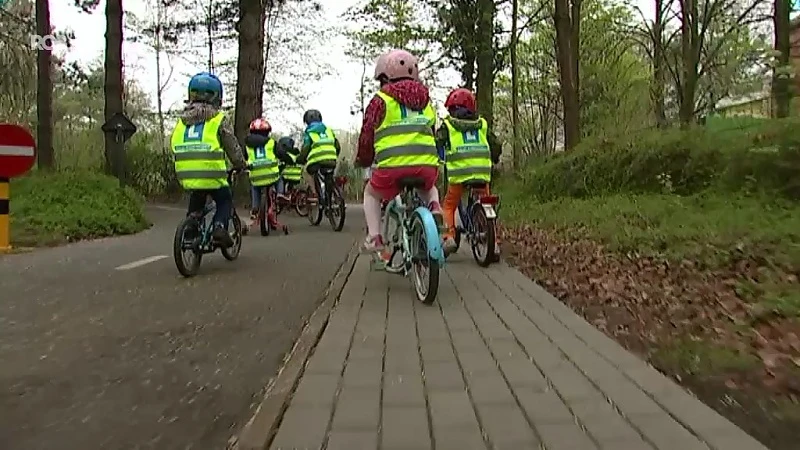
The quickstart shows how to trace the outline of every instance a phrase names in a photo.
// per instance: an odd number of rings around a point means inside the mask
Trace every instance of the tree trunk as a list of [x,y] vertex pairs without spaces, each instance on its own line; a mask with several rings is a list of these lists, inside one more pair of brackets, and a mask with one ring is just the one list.
[[266,18],[266,12],[260,0],[239,0],[240,14],[238,44],[237,81],[234,133],[243,140],[247,133],[249,122],[257,117],[261,117],[263,113],[262,105],[264,80],[264,26]]
[[774,27],[775,49],[779,54],[777,63],[773,71],[773,75],[772,92],[775,104],[774,111],[774,116],[778,118],[785,118],[790,115],[791,91],[790,86],[791,80],[790,75],[793,68],[790,64],[789,56],[790,50],[790,9],[788,0],[775,0],[774,9]]
[[[123,17],[122,0],[106,0],[106,34],[104,95],[105,101],[105,120],[108,121],[114,114],[123,112],[122,46],[123,40]],[[106,171],[112,173],[122,181],[124,177],[124,143],[121,137],[113,133],[105,133],[105,149]]]
[[698,27],[698,7],[697,0],[681,0],[681,39],[683,74],[679,114],[681,126],[685,128],[693,123],[695,111],[695,103],[698,78],[698,70],[700,50],[700,45]]
[[560,82],[560,88],[564,114],[564,145],[567,150],[574,148],[580,142],[580,112],[578,92],[578,83],[576,75],[576,52],[573,45],[576,41],[573,29],[573,21],[571,17],[570,0],[555,0],[555,8],[554,21],[556,33],[556,51]]
[[156,7],[157,8],[156,17],[157,22],[155,28],[155,52],[157,99],[157,113],[159,128],[158,132],[159,144],[159,151],[165,151],[166,147],[165,126],[165,120],[163,110],[163,97],[164,85],[161,71],[162,67],[161,63],[162,39],[164,16],[164,8],[162,0],[158,0]]
[[477,68],[477,107],[479,112],[486,120],[490,127],[493,125],[494,79],[494,59],[493,40],[495,5],[494,0],[477,0],[477,21],[476,26],[477,52],[476,56]]
[[[51,170],[55,168],[55,159],[53,143],[53,76],[51,60],[52,54],[51,49],[38,50],[37,57],[37,148],[38,169]],[[49,0],[35,0],[36,29],[39,36],[51,35]]]
[[215,22],[214,9],[214,2],[210,0],[207,7],[206,14],[207,14],[206,21],[206,26],[207,42],[206,42],[208,54],[208,59],[207,63],[208,67],[208,71],[212,73],[214,72],[213,43],[213,35]]
[[519,98],[518,79],[517,52],[518,38],[518,0],[512,0],[512,12],[510,60],[511,66],[511,97],[512,119],[512,145],[513,167],[517,170],[521,168],[522,156],[520,151],[519,132],[519,117],[518,102]]
[[659,128],[666,126],[665,95],[665,85],[666,79],[663,35],[664,29],[664,25],[663,21],[665,13],[664,0],[655,0],[655,10],[656,14],[653,26],[653,37],[652,67],[653,75],[651,90],[651,96],[653,104],[653,112],[656,123]]

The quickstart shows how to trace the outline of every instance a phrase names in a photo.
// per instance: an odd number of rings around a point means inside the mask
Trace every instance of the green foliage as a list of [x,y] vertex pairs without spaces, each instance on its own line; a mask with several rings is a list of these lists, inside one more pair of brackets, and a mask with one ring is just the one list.
[[712,128],[696,128],[688,131],[674,130],[651,130],[611,140],[601,138],[585,140],[576,150],[551,156],[530,164],[524,171],[522,184],[527,194],[544,201],[564,197],[586,198],[618,193],[669,193],[689,195],[711,188],[745,193],[762,192],[777,193],[793,200],[800,200],[800,183],[795,175],[800,167],[800,139],[795,132],[799,122],[795,121],[769,121],[757,126],[750,125],[744,128],[722,128],[719,122]]
[[50,173],[36,173],[11,181],[11,214],[12,242],[16,245],[45,245],[91,238],[134,233],[150,226],[143,213],[143,198],[131,188],[120,188],[118,180],[108,176],[88,171],[75,170]]

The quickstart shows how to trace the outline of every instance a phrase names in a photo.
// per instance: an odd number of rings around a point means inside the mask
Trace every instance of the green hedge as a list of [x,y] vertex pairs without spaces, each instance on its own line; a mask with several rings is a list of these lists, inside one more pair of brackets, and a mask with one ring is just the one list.
[[45,245],[76,240],[134,233],[146,229],[150,225],[144,214],[142,196],[131,188],[121,188],[118,181],[114,178],[91,171],[66,171],[51,173],[35,172],[28,176],[12,180],[11,187],[11,216],[12,242],[17,245]]
[[532,162],[519,174],[525,192],[543,201],[551,200],[563,196],[582,198],[618,193],[670,193],[688,195],[712,188],[719,188],[729,191],[774,191],[791,199],[800,199],[800,121],[794,120],[767,121],[740,128],[696,128],[689,130],[653,130],[613,140],[587,140],[574,150]]

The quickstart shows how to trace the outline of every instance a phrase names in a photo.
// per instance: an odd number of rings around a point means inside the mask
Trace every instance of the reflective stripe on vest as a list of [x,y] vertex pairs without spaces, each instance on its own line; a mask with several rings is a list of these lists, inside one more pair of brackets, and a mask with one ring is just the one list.
[[436,114],[430,102],[422,112],[410,110],[385,93],[380,91],[376,94],[384,100],[386,107],[385,117],[375,133],[375,153],[376,167],[381,168],[417,166],[431,166],[438,167],[438,157],[433,130],[436,120]]
[[252,165],[249,176],[250,181],[252,186],[266,186],[277,182],[280,176],[279,165],[274,153],[275,142],[273,139],[269,139],[265,146],[254,148],[250,147],[246,147],[248,155],[248,160]]
[[478,130],[458,131],[451,123],[447,117],[443,122],[447,128],[449,137],[449,147],[445,156],[448,182],[452,184],[459,184],[468,181],[484,181],[488,183],[491,179],[491,171],[492,163],[490,150],[488,142],[488,125],[485,119],[480,119],[481,126]]
[[[290,165],[285,165],[282,175],[285,180],[290,181],[300,181],[302,178],[302,167],[296,164]],[[297,156],[290,153],[287,153],[293,161],[296,161]]]
[[335,136],[332,130],[326,126],[324,131],[320,133],[309,131],[308,133],[311,140],[311,149],[307,158],[307,165],[328,161],[336,161],[337,157],[335,143]]
[[171,148],[174,156],[176,175],[182,187],[187,190],[210,190],[228,186],[225,155],[218,138],[218,132],[225,113],[219,112],[216,116],[203,123],[195,124],[188,127],[179,119],[171,138]]

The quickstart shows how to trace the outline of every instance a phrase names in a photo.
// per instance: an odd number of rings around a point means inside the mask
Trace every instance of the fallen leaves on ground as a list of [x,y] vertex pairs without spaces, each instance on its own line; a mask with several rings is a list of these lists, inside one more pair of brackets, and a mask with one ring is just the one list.
[[[564,238],[555,232],[524,226],[500,229],[507,255],[513,264],[600,329],[634,352],[650,358],[654,350],[687,340],[703,342],[757,357],[755,364],[722,373],[706,374],[724,377],[724,384],[732,389],[741,389],[748,384],[769,389],[773,394],[794,396],[800,394],[800,381],[798,377],[800,362],[800,325],[797,320],[759,312],[737,294],[737,287],[743,281],[758,282],[761,271],[756,262],[742,259],[723,269],[704,269],[696,262],[687,260],[676,263],[636,254],[619,255],[605,250],[602,245],[587,239]],[[683,374],[671,373],[677,378]]]

